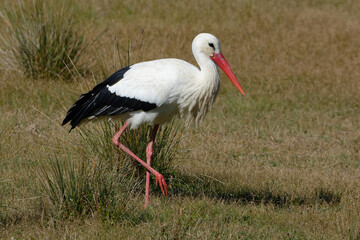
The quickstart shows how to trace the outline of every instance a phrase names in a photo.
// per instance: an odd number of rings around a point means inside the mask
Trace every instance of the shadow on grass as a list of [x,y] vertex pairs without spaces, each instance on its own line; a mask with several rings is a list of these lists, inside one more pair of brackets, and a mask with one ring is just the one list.
[[190,175],[182,173],[177,173],[169,183],[170,187],[169,188],[170,193],[179,196],[206,197],[224,201],[227,202],[238,202],[244,204],[272,204],[279,207],[287,207],[294,204],[296,206],[308,204],[312,205],[317,204],[323,204],[336,205],[340,203],[341,199],[341,194],[335,193],[328,189],[317,189],[314,193],[303,196],[286,193],[275,193],[269,189],[254,189],[248,186],[241,186],[227,185],[217,180],[210,177],[202,177]]

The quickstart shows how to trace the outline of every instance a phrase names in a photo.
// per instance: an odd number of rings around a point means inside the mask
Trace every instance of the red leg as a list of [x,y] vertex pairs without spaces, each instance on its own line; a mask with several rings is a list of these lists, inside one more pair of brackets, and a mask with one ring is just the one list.
[[[148,165],[151,166],[151,158],[153,154],[153,146],[155,139],[159,127],[160,126],[156,124],[153,129],[153,131],[148,145],[146,150],[147,162]],[[146,173],[146,180],[145,199],[145,209],[148,205],[149,201],[149,197],[150,179],[150,173],[148,170]]]
[[133,153],[120,142],[120,137],[123,132],[124,132],[128,125],[128,124],[126,121],[125,123],[121,128],[114,136],[112,139],[113,143],[132,157],[148,170],[150,172],[155,175],[156,178],[162,191],[162,193],[168,197],[167,185],[162,175],[152,168],[148,164],[143,161]]

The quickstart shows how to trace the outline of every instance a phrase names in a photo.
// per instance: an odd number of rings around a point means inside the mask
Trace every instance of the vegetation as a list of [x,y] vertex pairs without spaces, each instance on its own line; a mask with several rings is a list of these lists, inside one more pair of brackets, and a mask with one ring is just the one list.
[[72,9],[68,7],[65,2],[55,4],[55,1],[51,3],[44,1],[36,0],[28,4],[21,2],[16,6],[8,7],[3,10],[1,14],[2,27],[1,48],[1,63],[3,68],[20,71],[27,77],[36,78],[55,78],[57,77],[68,78],[74,69],[75,65],[79,62],[81,54],[85,49],[86,45],[84,42],[85,35],[78,30],[80,30],[79,23],[75,22]]
[[[84,65],[84,75],[72,74],[72,81],[60,81],[57,76],[45,74],[39,81],[32,81],[15,71],[23,71],[20,65],[0,69],[0,134],[0,236],[6,239],[14,238],[149,239],[358,239],[360,235],[360,192],[359,179],[360,145],[360,109],[359,80],[360,22],[358,1],[207,1],[111,1],[102,2],[81,0],[67,4],[74,15],[74,22],[84,25],[77,33],[93,41],[100,35],[96,42],[79,56]],[[68,128],[60,126],[66,111],[77,97],[119,67],[136,62],[165,57],[176,57],[195,63],[191,51],[191,41],[198,32],[210,32],[219,38],[224,54],[245,90],[246,97],[241,96],[222,73],[222,85],[217,101],[203,124],[198,128],[182,129],[181,125],[172,132],[172,125],[164,126],[174,138],[161,135],[156,139],[155,168],[164,174],[169,186],[169,199],[164,198],[152,179],[150,208],[143,210],[144,170],[130,159],[125,159],[111,143],[111,138],[121,123],[95,122],[77,128],[68,135]],[[135,132],[127,130],[124,141],[134,142],[138,133],[144,140],[151,129],[144,127],[142,131]],[[33,7],[33,2],[24,1],[13,7],[14,12]],[[136,144],[141,152],[146,144],[145,140]],[[0,29],[2,34],[8,26],[1,25]],[[179,149],[169,156],[167,150]],[[3,43],[7,35],[0,35]]]

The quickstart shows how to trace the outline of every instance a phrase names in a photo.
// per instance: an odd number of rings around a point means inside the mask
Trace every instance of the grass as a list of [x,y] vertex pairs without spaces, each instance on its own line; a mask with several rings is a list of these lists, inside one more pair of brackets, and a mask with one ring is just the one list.
[[[92,39],[102,33],[96,44],[96,51],[92,47],[83,55],[90,67],[87,75],[67,82],[42,80],[33,82],[14,72],[0,70],[0,132],[2,136],[0,143],[0,223],[2,238],[42,238],[201,239],[358,239],[360,235],[359,203],[360,119],[359,71],[360,29],[357,1],[235,1],[217,2],[204,0],[197,2],[122,1],[92,2],[78,1],[72,7],[77,20],[87,27],[86,36]],[[241,96],[222,73],[221,91],[213,108],[201,126],[182,131],[179,151],[166,179],[169,184],[169,199],[163,198],[152,182],[151,204],[148,210],[143,209],[142,182],[144,178],[140,172],[139,179],[129,180],[128,190],[140,188],[127,196],[119,195],[121,187],[112,194],[103,194],[108,201],[114,201],[112,216],[95,208],[88,215],[71,213],[69,218],[61,218],[55,214],[35,170],[44,167],[51,177],[51,166],[57,161],[61,166],[94,167],[89,162],[99,164],[99,177],[120,177],[110,171],[103,175],[100,166],[106,166],[108,159],[116,161],[118,153],[106,142],[96,142],[88,135],[101,133],[105,123],[90,123],[68,134],[68,129],[60,126],[66,110],[80,94],[95,84],[104,75],[124,64],[166,57],[176,57],[194,63],[190,46],[193,37],[200,32],[211,32],[222,42],[222,51],[245,90],[246,97]],[[78,183],[88,183],[86,176],[80,178]],[[129,205],[117,204],[127,200]],[[134,133],[127,131],[129,138]],[[78,203],[82,208],[87,203]],[[107,184],[100,186],[106,190]]]
[[20,1],[18,5],[11,4],[2,10],[1,15],[1,19],[3,26],[1,34],[1,60],[2,68],[20,71],[24,75],[33,79],[40,78],[57,78],[55,77],[69,78],[75,66],[79,62],[81,54],[86,49],[85,37],[84,33],[80,33],[80,28],[74,17],[72,8],[66,6],[65,1],[61,4],[51,4],[41,1],[35,0],[28,4]]

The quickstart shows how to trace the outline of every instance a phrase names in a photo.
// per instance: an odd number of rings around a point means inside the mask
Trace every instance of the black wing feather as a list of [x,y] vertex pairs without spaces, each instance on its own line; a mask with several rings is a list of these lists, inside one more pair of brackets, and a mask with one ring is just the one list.
[[62,124],[63,125],[69,122],[71,123],[71,127],[70,131],[74,128],[83,120],[88,117],[111,116],[117,115],[128,112],[140,110],[149,111],[156,108],[156,104],[142,101],[134,98],[122,97],[110,92],[107,86],[111,86],[118,82],[118,81],[122,79],[126,71],[130,70],[130,67],[126,67],[116,72],[104,81],[93,88],[92,90],[85,94],[81,95],[79,99],[73,105],[69,110]]

